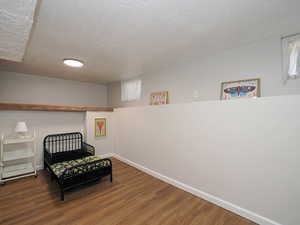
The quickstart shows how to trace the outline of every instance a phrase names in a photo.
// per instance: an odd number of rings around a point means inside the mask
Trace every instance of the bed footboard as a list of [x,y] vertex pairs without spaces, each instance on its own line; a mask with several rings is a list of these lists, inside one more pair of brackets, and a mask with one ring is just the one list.
[[76,165],[66,169],[61,175],[62,176],[57,177],[61,192],[61,200],[64,201],[64,192],[75,187],[95,181],[100,180],[102,177],[110,175],[110,182],[114,181],[113,180],[112,167],[112,163],[110,159],[102,159],[95,161]]

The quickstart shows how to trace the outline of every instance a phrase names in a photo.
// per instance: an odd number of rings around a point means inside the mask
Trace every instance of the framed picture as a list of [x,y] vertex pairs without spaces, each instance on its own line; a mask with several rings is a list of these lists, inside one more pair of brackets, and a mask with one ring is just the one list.
[[96,118],[95,121],[95,136],[98,137],[102,136],[106,136],[106,119],[104,118]]
[[150,98],[150,105],[156,105],[169,104],[169,100],[168,91],[161,91],[163,92],[159,92],[151,93]]
[[254,79],[240,80],[236,81],[224,82],[221,85],[221,100],[227,100],[245,98],[249,98],[260,97],[260,80],[261,79],[258,78]]

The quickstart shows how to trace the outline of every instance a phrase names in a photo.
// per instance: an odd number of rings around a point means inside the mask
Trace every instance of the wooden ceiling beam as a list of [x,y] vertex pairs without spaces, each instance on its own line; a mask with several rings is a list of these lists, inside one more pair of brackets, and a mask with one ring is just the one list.
[[54,111],[73,112],[81,112],[92,111],[96,111],[113,112],[113,108],[111,107],[94,107],[76,106],[72,106],[52,105],[32,104],[25,104],[7,103],[0,103],[0,110],[11,110],[30,111]]

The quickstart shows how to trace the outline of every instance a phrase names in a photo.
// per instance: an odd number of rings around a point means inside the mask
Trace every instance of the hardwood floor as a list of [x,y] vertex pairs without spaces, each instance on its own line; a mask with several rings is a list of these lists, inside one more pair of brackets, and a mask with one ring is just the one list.
[[111,184],[108,178],[103,178],[100,183],[67,193],[65,197],[65,202],[60,201],[59,193],[55,181],[51,182],[49,176],[45,171],[41,171],[38,178],[31,177],[8,183],[4,186],[0,188],[0,224],[3,225],[252,225],[256,224],[206,201],[196,197],[146,174],[113,158],[113,166],[114,180]]

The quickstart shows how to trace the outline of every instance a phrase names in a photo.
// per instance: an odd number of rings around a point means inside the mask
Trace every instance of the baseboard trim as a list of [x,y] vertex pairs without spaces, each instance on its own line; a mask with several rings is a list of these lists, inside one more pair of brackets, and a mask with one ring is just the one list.
[[105,153],[107,154],[97,155],[101,158],[108,158],[113,157],[116,155],[113,153]]
[[234,204],[224,200],[200,190],[193,187],[185,184],[154,171],[134,162],[131,161],[117,154],[113,154],[112,152],[110,157],[114,157],[121,161],[142,171],[146,173],[163,181],[183,190],[203,199],[204,199],[232,212],[250,220],[258,224],[263,225],[281,225],[281,224],[246,209],[240,207]]

